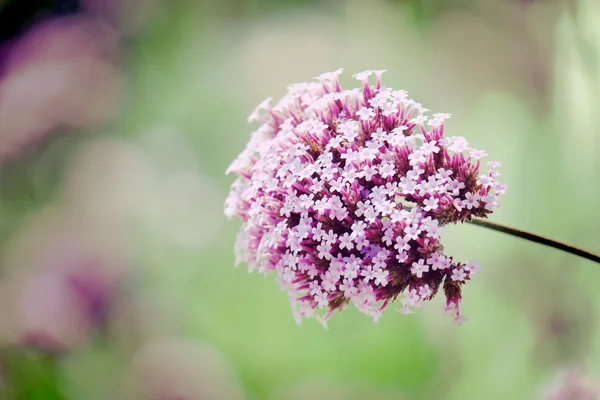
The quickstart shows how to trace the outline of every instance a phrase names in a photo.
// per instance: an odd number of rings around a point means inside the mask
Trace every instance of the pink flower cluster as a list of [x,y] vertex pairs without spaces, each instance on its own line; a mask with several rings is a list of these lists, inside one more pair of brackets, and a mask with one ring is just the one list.
[[[287,94],[272,108],[269,98],[259,105],[248,120],[261,123],[246,148],[226,171],[238,174],[227,200],[225,214],[239,216],[244,222],[236,244],[237,262],[248,262],[250,271],[256,270],[265,274],[275,270],[280,284],[289,295],[295,318],[314,317],[324,322],[336,311],[353,302],[359,310],[377,321],[387,304],[403,293],[401,312],[410,313],[412,307],[420,307],[443,287],[446,298],[446,308],[460,324],[464,319],[459,310],[461,287],[479,267],[473,262],[457,262],[443,253],[440,234],[444,225],[490,214],[498,205],[497,198],[507,187],[496,181],[498,162],[489,162],[489,173],[480,173],[480,160],[487,153],[471,148],[463,137],[444,137],[444,121],[449,114],[425,115],[426,109],[408,97],[405,91],[381,86],[381,71],[366,71],[353,76],[363,83],[361,89],[342,90],[338,77],[342,69],[318,76],[315,82],[290,85]],[[377,76],[373,87],[368,81],[370,75]],[[325,316],[315,311],[325,309]]]

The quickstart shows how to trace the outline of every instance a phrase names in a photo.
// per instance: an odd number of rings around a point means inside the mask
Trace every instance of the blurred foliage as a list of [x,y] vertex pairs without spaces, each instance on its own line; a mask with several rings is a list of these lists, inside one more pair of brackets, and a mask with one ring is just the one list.
[[0,398],[10,400],[44,399],[53,400],[64,400],[68,399],[64,392],[64,378],[61,373],[60,365],[56,356],[34,349],[26,349],[19,347],[8,347],[0,350]]
[[21,33],[35,22],[48,17],[70,14],[77,12],[79,8],[79,0],[31,0],[27,1],[13,0],[6,0],[0,3],[0,41],[9,39]]
[[445,0],[389,0],[400,5],[407,7],[410,12],[414,24],[420,29],[425,30],[439,17],[449,12],[464,11],[469,10],[472,6],[475,0],[443,1]]

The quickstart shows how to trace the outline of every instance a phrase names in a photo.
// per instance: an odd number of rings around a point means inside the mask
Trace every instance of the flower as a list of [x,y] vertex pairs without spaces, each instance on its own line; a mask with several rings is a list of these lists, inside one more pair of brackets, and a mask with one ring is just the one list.
[[153,399],[193,399],[240,400],[246,397],[229,362],[218,349],[209,343],[205,343],[180,337],[155,337],[141,344],[132,358],[131,362],[124,375],[124,384],[119,393],[121,398],[132,400]]
[[[496,182],[498,163],[491,163],[488,174],[480,173],[480,160],[486,152],[471,149],[463,137],[444,137],[444,121],[450,114],[423,115],[427,110],[405,93],[381,86],[381,71],[368,71],[354,75],[363,84],[361,89],[343,90],[338,79],[339,71],[318,76],[316,82],[291,85],[286,95],[273,108],[269,101],[261,103],[251,116],[262,125],[252,134],[249,144],[227,170],[238,175],[226,201],[225,214],[230,217],[237,215],[244,221],[236,243],[237,262],[247,262],[250,269],[266,274],[274,270],[282,289],[288,293],[295,318],[299,322],[305,317],[314,317],[324,322],[337,310],[343,309],[351,302],[361,311],[377,321],[383,309],[400,295],[405,294],[400,312],[411,313],[410,307],[420,307],[442,289],[446,297],[446,308],[460,324],[464,319],[458,308],[461,297],[461,287],[476,269],[473,263],[455,262],[452,257],[444,255],[439,235],[445,225],[464,221],[474,217],[487,217],[498,204],[497,197],[506,187]],[[371,74],[376,74],[376,84],[372,87],[367,80]],[[325,315],[314,311],[325,310]]]
[[541,398],[545,400],[564,400],[568,399],[587,400],[597,400],[600,392],[597,382],[593,381],[581,368],[571,367],[557,373],[551,386],[547,387]]
[[61,354],[87,344],[95,332],[105,330],[116,304],[120,304],[131,268],[125,248],[116,238],[117,234],[113,232],[110,238],[100,238],[104,233],[100,227],[91,234],[78,228],[81,221],[81,213],[71,221],[56,207],[50,207],[35,215],[15,234],[6,250],[6,270],[0,290],[0,307],[4,320],[0,333],[0,341],[41,349],[47,352]]
[[0,58],[0,122],[0,163],[17,158],[31,148],[44,142],[44,138],[66,131],[95,127],[114,118],[119,110],[117,99],[122,88],[117,63],[118,44],[111,29],[101,22],[82,13],[46,19],[36,23],[21,35],[12,39],[5,44],[6,48]]

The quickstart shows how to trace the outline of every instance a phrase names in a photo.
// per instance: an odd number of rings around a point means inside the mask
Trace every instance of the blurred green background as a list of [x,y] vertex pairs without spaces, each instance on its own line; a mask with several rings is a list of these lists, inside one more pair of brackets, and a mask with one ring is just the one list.
[[[8,92],[9,70],[4,70],[0,92],[0,148],[11,148],[0,162],[0,316],[0,399],[516,399],[539,399],[561,369],[577,366],[593,378],[600,377],[600,265],[474,226],[449,226],[442,237],[447,252],[461,260],[477,259],[484,267],[465,288],[462,309],[470,321],[459,327],[443,316],[439,299],[415,315],[398,315],[391,306],[377,324],[352,308],[331,318],[328,331],[312,320],[296,326],[286,297],[272,278],[246,273],[244,265],[234,269],[233,245],[240,221],[225,221],[222,205],[233,178],[223,172],[245,145],[254,127],[245,124],[247,115],[267,96],[283,96],[286,86],[343,66],[342,86],[356,85],[350,75],[368,69],[387,69],[383,85],[404,90],[430,110],[454,114],[446,126],[446,134],[463,136],[503,164],[501,181],[509,187],[492,219],[600,252],[600,133],[600,4],[594,0],[553,1],[333,0],[259,0],[189,1],[127,0],[109,9],[81,7],[75,13],[103,23],[119,88],[109,95],[115,111],[92,123],[64,123],[36,133],[34,129],[11,132]],[[83,259],[90,277],[84,310],[77,304],[83,291],[66,295]],[[28,117],[39,109],[40,85],[31,86],[16,111]],[[90,107],[106,87],[99,84],[72,102]],[[5,41],[15,44],[46,12]],[[63,290],[63,264],[68,264],[69,288]]]

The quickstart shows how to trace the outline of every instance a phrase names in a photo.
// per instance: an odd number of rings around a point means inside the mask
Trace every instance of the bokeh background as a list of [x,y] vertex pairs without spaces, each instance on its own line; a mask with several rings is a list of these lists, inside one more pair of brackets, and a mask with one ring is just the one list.
[[160,400],[230,399],[563,399],[596,399],[600,373],[600,265],[471,225],[447,227],[442,242],[457,259],[477,259],[484,267],[465,288],[462,309],[470,321],[458,327],[441,314],[441,301],[408,317],[389,309],[378,324],[351,308],[331,318],[328,331],[312,320],[296,326],[286,296],[273,280],[234,267],[233,244],[240,222],[223,218],[223,203],[233,178],[223,173],[253,132],[245,118],[266,96],[282,96],[289,83],[306,81],[323,72],[343,67],[342,85],[357,85],[350,75],[368,69],[387,69],[383,85],[404,90],[434,112],[452,113],[446,132],[467,137],[469,142],[503,163],[502,180],[509,188],[492,219],[600,252],[600,4],[595,0],[251,0],[192,1],[132,0],[32,1],[0,0],[0,399],[137,399]]

